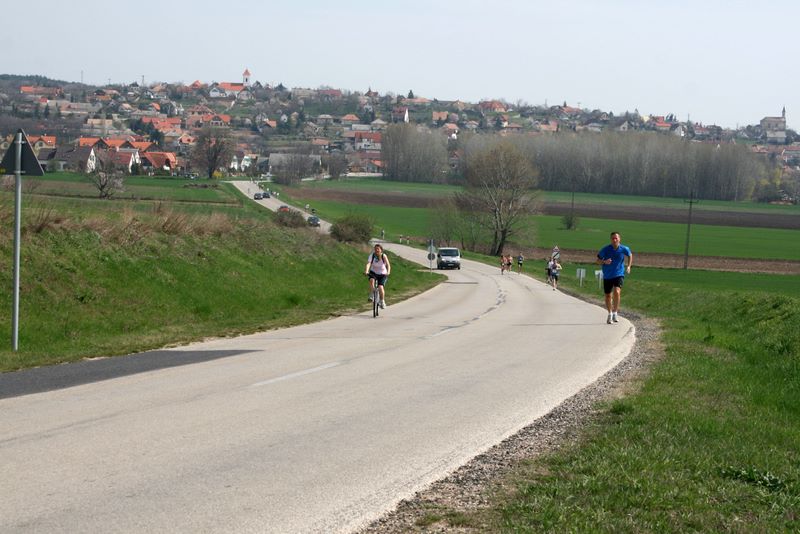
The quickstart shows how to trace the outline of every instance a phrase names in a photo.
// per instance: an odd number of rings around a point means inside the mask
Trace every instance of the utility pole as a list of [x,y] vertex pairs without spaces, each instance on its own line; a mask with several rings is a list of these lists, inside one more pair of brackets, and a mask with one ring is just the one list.
[[688,269],[688,263],[689,249],[690,237],[692,218],[692,210],[693,204],[701,202],[693,198],[693,190],[690,190],[690,196],[689,200],[684,200],[684,202],[689,204],[688,220],[686,237],[684,257],[684,264],[683,266],[684,270]]

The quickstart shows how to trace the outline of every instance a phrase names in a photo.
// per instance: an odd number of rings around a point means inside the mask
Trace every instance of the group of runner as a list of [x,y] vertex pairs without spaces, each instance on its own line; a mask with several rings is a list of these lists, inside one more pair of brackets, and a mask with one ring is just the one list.
[[[610,244],[605,246],[598,252],[595,264],[601,265],[606,308],[608,313],[606,324],[617,323],[623,283],[625,275],[630,273],[633,256],[630,248],[622,244],[619,232],[611,232],[610,237]],[[384,287],[391,270],[391,266],[381,244],[376,244],[367,261],[364,274],[370,277],[370,296],[375,283],[379,285],[381,307],[385,307]],[[560,261],[560,250],[556,244],[546,265],[547,283],[556,291],[561,269]],[[501,255],[500,265],[502,274],[510,272],[513,264],[512,255]],[[517,257],[517,272],[521,273],[524,257],[521,251]]]

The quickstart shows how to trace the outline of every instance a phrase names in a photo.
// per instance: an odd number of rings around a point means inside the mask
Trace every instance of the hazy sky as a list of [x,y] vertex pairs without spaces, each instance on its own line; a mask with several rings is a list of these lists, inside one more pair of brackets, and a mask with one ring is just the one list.
[[294,87],[330,87],[360,91],[373,90],[448,100],[475,101],[492,98],[551,105],[561,103],[619,113],[636,109],[643,114],[674,114],[679,118],[729,127],[757,123],[762,117],[779,115],[786,106],[788,127],[800,130],[800,72],[795,61],[800,2],[796,0],[552,0],[434,0],[368,1],[168,0],[149,4],[92,0],[74,3],[51,0],[40,0],[34,4],[20,2],[4,3],[2,13],[4,39],[0,53],[0,73],[40,74],[59,79],[98,84],[164,81],[241,81],[241,73],[248,67],[254,80]]

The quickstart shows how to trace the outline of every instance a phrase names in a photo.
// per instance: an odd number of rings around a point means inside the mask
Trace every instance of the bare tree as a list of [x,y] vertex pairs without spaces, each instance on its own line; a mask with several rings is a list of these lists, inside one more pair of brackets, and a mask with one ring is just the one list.
[[107,169],[88,174],[89,178],[98,191],[100,199],[109,199],[118,192],[124,191],[124,177],[122,173],[115,170],[106,168]]
[[348,170],[348,161],[346,156],[340,152],[336,152],[325,157],[324,159],[331,179],[337,179]]
[[461,212],[487,230],[490,234],[489,255],[501,255],[508,238],[519,232],[525,217],[534,213],[537,207],[537,194],[534,188],[538,173],[521,151],[507,140],[499,140],[486,147],[480,147],[474,151],[467,151],[466,175],[467,181],[465,192],[455,194],[455,201]]
[[230,164],[233,153],[233,143],[229,131],[222,128],[206,126],[201,129],[197,137],[195,147],[192,153],[192,163],[206,172],[209,179],[213,178],[214,172],[221,168],[225,168]]

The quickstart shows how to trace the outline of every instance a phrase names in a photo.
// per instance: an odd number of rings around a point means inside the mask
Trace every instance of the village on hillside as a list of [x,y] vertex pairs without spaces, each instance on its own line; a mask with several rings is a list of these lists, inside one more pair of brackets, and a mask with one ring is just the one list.
[[[381,152],[383,131],[392,123],[413,123],[453,140],[465,132],[534,136],[552,135],[557,133],[651,131],[697,143],[742,143],[793,170],[800,166],[800,136],[786,128],[785,108],[778,116],[766,116],[759,124],[733,129],[680,120],[673,115],[645,115],[636,110],[621,115],[567,105],[541,106],[490,100],[474,103],[423,98],[409,91],[407,95],[379,94],[370,88],[363,92],[326,88],[291,88],[254,81],[249,69],[244,70],[241,81],[185,84],[166,83],[95,86],[73,83],[59,83],[40,77],[0,75],[0,148],[7,149],[18,126],[24,126],[41,165],[48,171],[94,172],[108,167],[128,174],[195,175],[191,154],[200,130],[207,126],[228,130],[235,146],[229,162],[219,166],[219,174],[270,175],[288,154],[304,153],[315,161],[314,172],[325,174],[325,157],[336,154],[346,157],[346,172],[381,173],[383,166]],[[462,154],[454,147],[449,155],[451,167],[455,169]]]

